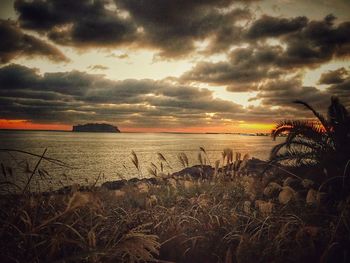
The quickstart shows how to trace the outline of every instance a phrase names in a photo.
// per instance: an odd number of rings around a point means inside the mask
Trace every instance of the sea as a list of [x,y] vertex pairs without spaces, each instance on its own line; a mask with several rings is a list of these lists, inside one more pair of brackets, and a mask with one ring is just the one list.
[[[198,156],[201,152],[206,164],[214,164],[216,160],[222,161],[222,151],[226,148],[231,148],[234,153],[248,154],[252,157],[267,160],[272,147],[284,139],[279,137],[275,142],[268,136],[257,136],[233,134],[199,134],[165,133],[86,133],[56,131],[21,131],[1,130],[0,135],[0,144],[1,180],[14,180],[18,185],[25,184],[35,171],[32,181],[37,183],[36,187],[48,188],[41,182],[46,182],[50,187],[56,188],[67,185],[76,184],[100,184],[107,181],[137,177],[153,177],[151,170],[167,174],[181,170],[183,167],[178,157],[183,152],[188,158],[190,166],[200,163]],[[46,157],[61,161],[60,163],[47,161]],[[135,158],[132,153],[136,154],[139,169],[134,165]],[[40,156],[45,152],[44,158],[40,160]],[[200,148],[205,150],[206,158]]]

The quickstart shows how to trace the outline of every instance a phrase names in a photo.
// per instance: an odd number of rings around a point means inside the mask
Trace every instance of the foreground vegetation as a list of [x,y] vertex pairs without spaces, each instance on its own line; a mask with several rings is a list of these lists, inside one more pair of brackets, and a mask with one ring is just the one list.
[[[284,129],[289,132],[286,142],[273,149],[270,162],[261,166],[262,162],[239,154],[234,155],[232,149],[224,149],[222,159],[212,167],[203,148],[198,153],[199,166],[188,167],[188,159],[185,154],[179,154],[179,160],[186,168],[179,173],[165,174],[162,169],[168,160],[159,153],[160,167],[152,163],[149,171],[154,177],[150,179],[134,179],[106,183],[97,188],[95,183],[85,187],[73,186],[53,192],[35,193],[29,191],[28,187],[40,172],[39,165],[45,154],[38,156],[39,160],[22,189],[9,179],[10,168],[2,166],[5,181],[0,186],[7,191],[0,199],[0,262],[208,262],[239,263],[264,262],[350,262],[350,208],[348,148],[341,146],[349,142],[349,131],[345,136],[329,124],[327,133],[316,123],[284,122],[272,134],[276,135]],[[132,152],[132,161],[136,168],[140,167],[136,153]],[[339,154],[339,159],[335,168],[326,157],[333,158]],[[335,139],[340,134],[343,140],[340,146]],[[341,114],[348,113],[338,105]],[[342,130],[350,128],[344,124]],[[307,156],[301,157],[306,150]],[[339,125],[339,120],[333,123]],[[13,186],[14,192],[9,191]],[[280,162],[287,161],[287,165]]]
[[191,176],[172,176],[149,181],[145,180],[131,180],[118,189],[113,190],[102,187],[92,187],[84,190],[72,187],[65,193],[31,194],[27,192],[20,194],[3,196],[1,200],[0,256],[2,262],[238,262],[348,262],[349,255],[346,249],[349,244],[350,200],[339,203],[336,212],[331,212],[326,193],[319,191],[312,181],[295,179],[286,174],[276,175],[274,171],[264,178],[238,175],[243,175],[244,169],[232,176],[237,162],[232,160],[229,165],[218,169],[209,176],[203,176],[195,179]]

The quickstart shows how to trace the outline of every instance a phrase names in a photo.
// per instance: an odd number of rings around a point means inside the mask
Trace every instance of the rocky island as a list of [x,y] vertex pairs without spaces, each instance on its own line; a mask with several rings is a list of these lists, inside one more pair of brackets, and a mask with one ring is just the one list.
[[120,130],[115,126],[109,124],[101,123],[87,123],[89,124],[78,125],[74,125],[72,131],[75,132],[105,132],[120,133]]

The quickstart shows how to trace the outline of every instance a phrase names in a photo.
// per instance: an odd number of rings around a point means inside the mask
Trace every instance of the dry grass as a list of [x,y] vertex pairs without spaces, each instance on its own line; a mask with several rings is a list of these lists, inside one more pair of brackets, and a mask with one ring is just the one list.
[[[0,262],[223,262],[227,263],[274,262],[349,262],[349,253],[346,249],[349,243],[350,225],[350,199],[338,204],[337,213],[330,213],[327,207],[320,204],[308,203],[299,198],[294,198],[282,205],[278,195],[265,197],[263,185],[256,178],[233,176],[243,169],[248,157],[234,156],[232,150],[224,150],[223,159],[224,167],[220,166],[220,161],[215,162],[214,175],[211,179],[204,178],[194,179],[190,176],[163,179],[158,177],[157,184],[142,182],[127,185],[117,191],[94,187],[84,193],[76,188],[65,194],[34,194],[27,191],[16,195],[7,194],[2,196],[0,208],[0,248]],[[208,159],[205,150],[200,149],[203,164]],[[160,168],[153,164],[151,167],[155,177]],[[185,155],[181,155],[179,161],[188,166]],[[166,157],[158,155],[160,162],[167,165]],[[135,168],[140,167],[136,154],[134,154]]]

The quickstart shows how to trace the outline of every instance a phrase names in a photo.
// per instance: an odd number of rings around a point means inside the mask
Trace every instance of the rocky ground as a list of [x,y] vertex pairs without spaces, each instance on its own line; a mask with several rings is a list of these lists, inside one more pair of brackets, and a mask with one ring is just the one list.
[[1,199],[0,214],[2,225],[0,229],[1,262],[49,262],[53,261],[66,262],[208,262],[242,263],[261,262],[348,262],[350,200],[337,204],[336,208],[330,204],[330,197],[316,181],[302,177],[301,171],[291,171],[281,167],[269,167],[262,160],[245,158],[242,160],[230,161],[224,166],[195,165],[172,174],[159,173],[156,177],[105,182],[100,186],[73,186],[62,188],[56,191],[37,194],[24,193],[20,195],[8,195]]

